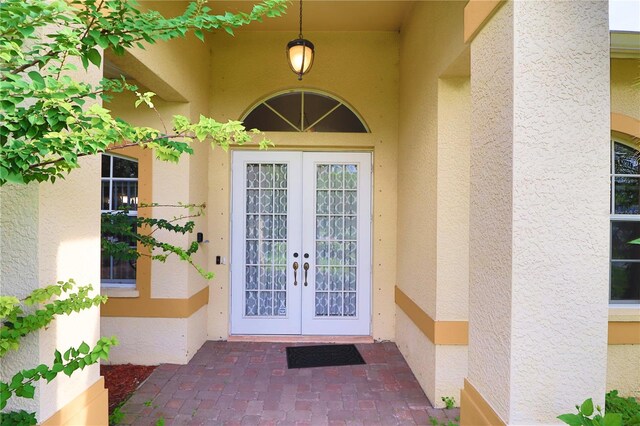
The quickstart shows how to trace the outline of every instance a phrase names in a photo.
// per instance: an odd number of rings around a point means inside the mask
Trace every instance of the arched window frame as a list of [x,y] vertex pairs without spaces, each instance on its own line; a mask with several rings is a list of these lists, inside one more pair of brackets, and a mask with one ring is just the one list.
[[615,181],[616,177],[621,177],[638,178],[640,181],[640,174],[636,174],[616,173],[615,166],[615,148],[616,144],[624,145],[636,151],[640,162],[640,145],[631,137],[614,132],[611,137],[610,150],[610,194],[611,198],[610,213],[610,243],[611,243],[609,264],[610,268],[609,280],[610,300],[610,304],[640,304],[640,299],[612,299],[613,281],[612,279],[614,263],[623,261],[633,263],[640,263],[640,257],[636,259],[615,259],[614,254],[613,227],[615,222],[635,222],[640,223],[640,209],[637,214],[631,213],[616,213],[616,194]]
[[[354,107],[350,105],[347,101],[336,95],[322,90],[307,88],[297,88],[293,89],[288,89],[272,93],[261,98],[244,111],[239,120],[244,122],[249,115],[258,107],[263,104],[289,125],[291,128],[290,132],[307,132],[328,116],[339,107],[343,105],[358,119],[364,128],[366,133],[372,133],[367,123]],[[301,113],[304,114],[304,93],[310,93],[330,98],[338,102],[333,108],[308,126],[304,128],[304,123],[302,119],[300,127],[297,126],[277,111],[270,105],[266,102],[284,94],[291,94],[294,93],[302,93],[302,109]]]

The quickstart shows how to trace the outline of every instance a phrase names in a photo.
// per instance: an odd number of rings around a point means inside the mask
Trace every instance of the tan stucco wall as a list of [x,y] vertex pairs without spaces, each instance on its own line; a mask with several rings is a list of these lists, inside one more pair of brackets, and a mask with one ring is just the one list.
[[103,317],[101,322],[103,333],[108,332],[117,336],[121,344],[117,347],[112,349],[108,364],[119,364],[130,363],[142,365],[156,365],[164,363],[186,364],[193,356],[206,340],[206,306],[202,308],[188,318],[143,318],[121,317]]
[[402,290],[432,318],[436,317],[437,245],[438,141],[438,79],[463,51],[462,34],[462,17],[464,2],[419,2],[412,10],[403,26],[401,34],[399,137],[398,172],[398,283]]
[[640,88],[636,85],[634,88],[634,81],[637,81],[640,76],[640,58],[634,59],[611,59],[611,113],[620,113],[640,120]]
[[[233,39],[218,33],[212,36],[213,61],[211,75],[212,82],[210,114],[218,120],[239,119],[243,112],[261,98],[278,91],[298,87],[319,89],[336,95],[344,99],[359,112],[371,129],[371,134],[310,133],[270,133],[266,135],[280,148],[314,150],[328,145],[348,149],[371,149],[374,154],[373,302],[373,337],[377,339],[393,339],[395,319],[393,297],[395,279],[396,219],[397,94],[398,74],[398,34],[389,32],[315,33],[304,33],[316,46],[317,56],[312,70],[300,83],[287,66],[283,50],[289,40],[295,38],[295,33],[264,33],[238,32]],[[229,258],[230,236],[229,232],[230,168],[229,154],[218,151],[211,154],[209,164],[209,220],[211,257],[219,255]],[[223,339],[229,335],[229,265],[212,266],[217,276],[212,286],[209,314],[209,339]]]
[[[469,82],[463,40],[463,9],[466,2],[418,2],[407,17],[401,30],[398,186],[398,287],[434,321],[467,320],[468,280],[469,133]],[[435,345],[420,332],[398,307],[396,315],[406,321],[397,323],[396,338],[398,345],[417,377],[431,402],[438,407],[443,406],[442,396],[454,396],[458,402],[466,370],[466,346]]]
[[640,368],[637,362],[640,358],[640,345],[609,345],[607,355],[607,391],[615,389],[619,391],[620,395],[640,398]]
[[469,167],[470,143],[470,84],[469,77],[445,77],[438,80],[438,141],[437,164],[438,171],[437,186],[437,283],[435,320],[468,320],[469,252],[469,207],[470,185]]
[[[172,116],[178,114],[186,116],[196,122],[201,114],[208,115],[210,58],[208,45],[192,37],[173,41],[149,46],[147,50],[133,49],[123,58],[110,56],[111,60],[140,85],[140,91],[150,90],[158,93],[153,102],[158,113],[142,105],[138,108],[134,107],[135,97],[132,93],[117,94],[105,106],[113,111],[114,116],[123,118],[134,124],[162,129],[166,126],[170,130]],[[195,153],[191,156],[184,154],[178,164],[164,162],[152,160],[151,201],[161,204],[191,203],[196,204],[207,203],[207,167],[209,144],[196,142],[192,146]],[[114,349],[114,360],[129,361],[129,356],[139,360],[138,354],[148,351],[157,355],[146,359],[144,363],[173,362],[187,362],[196,350],[206,339],[206,309],[202,309],[188,318],[165,318],[157,321],[165,321],[174,338],[182,343],[174,345],[172,350],[165,354],[157,351],[157,342],[145,338],[146,346],[137,344],[132,348]],[[164,263],[152,261],[149,296],[153,299],[188,299],[210,284],[192,267],[172,256]],[[103,332],[120,332],[125,342],[135,342],[136,335],[147,331],[148,319],[134,319],[124,316],[102,319]],[[156,237],[186,248],[196,238],[196,233],[201,231],[208,240],[208,222],[206,215],[211,214],[210,209],[205,209],[205,217],[191,218],[196,224],[193,234],[181,235],[158,231]],[[184,210],[157,206],[152,213],[156,217],[170,218],[188,212]],[[205,242],[194,256],[194,261],[205,269],[209,268],[208,246]],[[152,5],[169,15],[184,7],[183,3],[172,2]],[[129,321],[129,328],[123,328],[121,321]],[[162,313],[154,313],[155,317],[162,317]]]

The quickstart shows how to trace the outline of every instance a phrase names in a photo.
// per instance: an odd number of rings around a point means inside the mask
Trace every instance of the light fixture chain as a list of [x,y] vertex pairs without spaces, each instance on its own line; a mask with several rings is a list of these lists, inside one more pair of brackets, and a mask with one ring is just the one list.
[[303,39],[302,32],[302,25],[303,13],[302,0],[300,0],[300,15],[299,24],[300,22],[299,31],[299,38]]

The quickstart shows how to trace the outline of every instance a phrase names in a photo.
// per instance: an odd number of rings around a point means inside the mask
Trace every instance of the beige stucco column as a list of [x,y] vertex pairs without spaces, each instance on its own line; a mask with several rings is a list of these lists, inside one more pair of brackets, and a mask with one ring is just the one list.
[[[98,294],[100,283],[100,156],[80,158],[80,167],[54,183],[31,183],[27,185],[8,184],[0,187],[0,295],[17,297],[22,299],[36,289],[73,278],[78,286],[93,285],[92,296]],[[106,425],[108,421],[107,393],[97,363],[82,370],[75,371],[71,377],[61,374],[48,384],[43,380],[36,383],[35,399],[11,398],[7,410],[24,410],[36,413],[39,423],[47,425],[72,424],[85,424]],[[65,351],[71,347],[77,348],[84,341],[92,347],[100,337],[100,308],[95,307],[81,312],[59,316],[46,328],[25,337],[21,342],[19,350],[10,352],[0,360],[0,380],[7,381],[20,370],[34,368],[40,364],[52,365],[55,350]],[[75,80],[97,84],[102,77],[102,68],[90,67],[87,72],[79,71],[70,74]]]
[[609,120],[609,43],[607,1],[508,1],[497,10],[471,43],[471,156],[469,340],[468,374],[462,397],[462,424],[558,424],[557,415],[574,411],[574,405],[590,397],[603,406],[605,392],[608,294]]

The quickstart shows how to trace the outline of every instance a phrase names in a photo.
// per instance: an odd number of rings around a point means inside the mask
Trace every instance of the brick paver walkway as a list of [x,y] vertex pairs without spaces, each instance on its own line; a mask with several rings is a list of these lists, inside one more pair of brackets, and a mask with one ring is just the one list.
[[458,410],[435,410],[432,406],[394,343],[357,344],[367,365],[297,369],[287,369],[285,348],[291,344],[277,343],[247,343],[207,342],[187,365],[166,364],[159,366],[123,407],[124,418],[122,424],[154,425],[162,418],[166,424],[193,425],[364,425],[431,424],[428,417],[433,416],[446,423],[458,415]]

